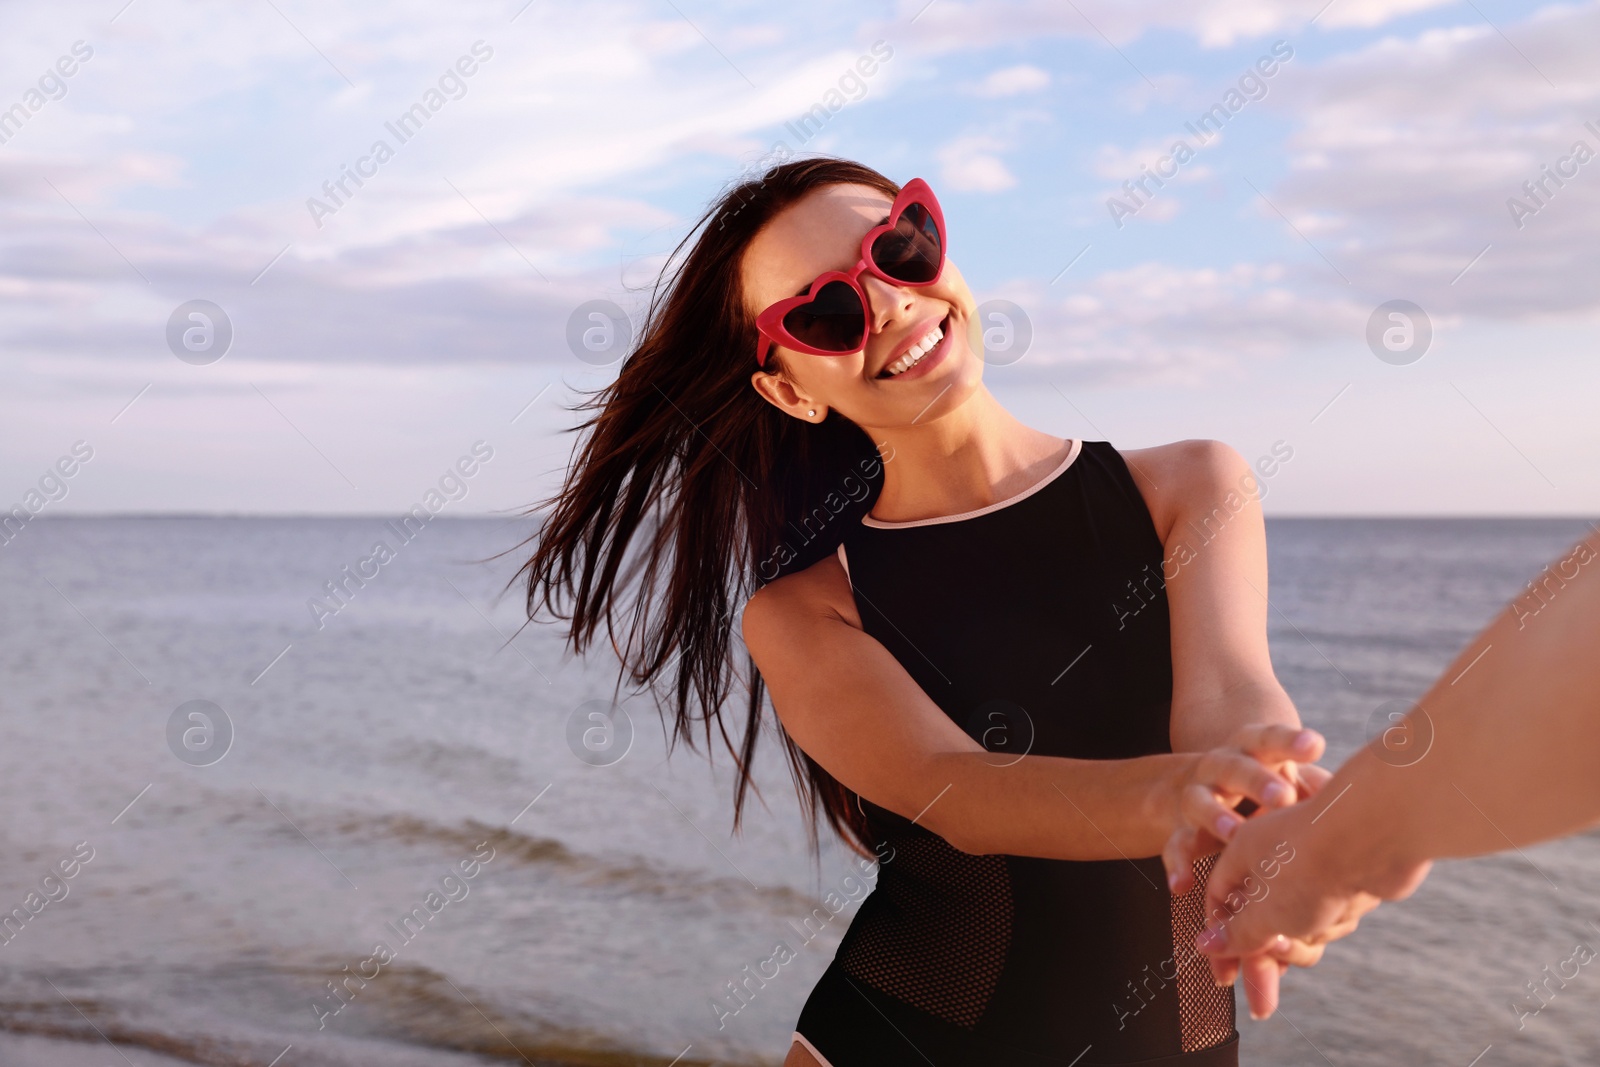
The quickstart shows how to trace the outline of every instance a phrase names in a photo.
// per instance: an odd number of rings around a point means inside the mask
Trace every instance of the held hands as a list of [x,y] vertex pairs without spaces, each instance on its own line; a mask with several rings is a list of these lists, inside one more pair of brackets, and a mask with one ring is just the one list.
[[[1203,753],[1180,793],[1178,826],[1164,848],[1162,857],[1174,896],[1194,887],[1193,863],[1245,835],[1250,845],[1244,852],[1228,847],[1209,878],[1205,914],[1209,917],[1207,933],[1224,925],[1248,904],[1255,908],[1273,892],[1295,853],[1286,829],[1266,841],[1258,828],[1310,807],[1299,803],[1316,794],[1331,774],[1311,762],[1323,754],[1326,741],[1314,731],[1279,725],[1257,724],[1240,729],[1228,745]],[[1247,951],[1228,950],[1222,958],[1204,944],[1196,946],[1213,956],[1211,967],[1218,984],[1232,984],[1236,975],[1243,975],[1252,1016],[1265,1019],[1277,1007],[1279,979],[1290,965],[1310,967],[1320,960],[1326,943],[1348,934],[1378,900],[1346,901],[1322,922],[1292,929],[1262,929]],[[1233,810],[1245,798],[1256,803],[1259,812],[1247,820]]]
[[1315,800],[1251,818],[1234,833],[1209,876],[1206,903],[1207,927],[1197,939],[1196,948],[1211,958],[1212,975],[1223,985],[1242,974],[1253,1015],[1265,1018],[1277,1007],[1277,981],[1283,968],[1263,963],[1285,942],[1313,946],[1319,956],[1325,944],[1347,935],[1381,901],[1403,899],[1416,889],[1428,874],[1429,863],[1389,868],[1363,862],[1353,849],[1342,847],[1318,820],[1337,798],[1337,793],[1326,801]]
[[1170,887],[1175,896],[1193,888],[1192,861],[1217,852],[1245,820],[1233,810],[1243,800],[1250,799],[1262,810],[1282,809],[1315,792],[1328,777],[1326,770],[1310,765],[1325,749],[1325,740],[1316,731],[1274,724],[1252,724],[1237,731],[1226,745],[1202,753],[1178,795],[1177,827],[1162,852]]

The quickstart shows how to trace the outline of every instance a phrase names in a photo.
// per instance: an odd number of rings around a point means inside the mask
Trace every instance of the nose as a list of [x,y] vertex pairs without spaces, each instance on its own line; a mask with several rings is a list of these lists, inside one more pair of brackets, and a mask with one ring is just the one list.
[[914,304],[914,298],[910,291],[893,285],[873,275],[863,274],[861,281],[870,301],[871,333],[880,333],[892,323],[909,317]]

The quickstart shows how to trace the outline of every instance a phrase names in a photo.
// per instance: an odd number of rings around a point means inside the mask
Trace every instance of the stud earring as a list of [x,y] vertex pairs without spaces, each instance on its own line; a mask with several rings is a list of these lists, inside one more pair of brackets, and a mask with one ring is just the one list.
[[810,409],[808,412],[808,416],[815,417],[817,413],[815,409]]

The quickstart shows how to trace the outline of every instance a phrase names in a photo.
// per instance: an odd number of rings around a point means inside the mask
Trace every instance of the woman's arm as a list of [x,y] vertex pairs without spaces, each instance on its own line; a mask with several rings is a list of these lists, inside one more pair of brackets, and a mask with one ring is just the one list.
[[[1269,610],[1266,533],[1260,499],[1262,477],[1275,473],[1276,465],[1293,454],[1279,444],[1253,468],[1233,448],[1216,441],[1192,440],[1125,454],[1129,469],[1145,500],[1164,546],[1163,569],[1172,621],[1174,685],[1171,741],[1174,752],[1204,748],[1247,723],[1277,723],[1283,728],[1300,726],[1299,715],[1272,668],[1267,632]],[[1183,791],[1184,824],[1169,838],[1163,856],[1174,895],[1194,888],[1194,858],[1215,853],[1244,822],[1232,810],[1243,797],[1192,784]],[[1321,960],[1323,945],[1285,939],[1244,963],[1242,971],[1255,1015],[1263,1004],[1275,1004],[1280,976],[1290,965],[1312,966]],[[1309,762],[1323,754],[1320,738],[1299,760],[1276,767],[1295,782],[1303,799],[1315,794],[1329,775]],[[1360,914],[1341,916],[1340,932],[1353,927]]]
[[1143,496],[1165,550],[1162,571],[1169,601],[1174,682],[1171,736],[1173,751],[1199,751],[1221,743],[1243,724],[1267,722],[1299,727],[1299,715],[1272,668],[1267,635],[1268,579],[1266,537],[1257,474],[1234,448],[1213,440],[1189,440],[1123,454]]
[[[1233,959],[1260,950],[1277,934],[1314,937],[1364,893],[1397,900],[1416,888],[1433,858],[1472,856],[1533,843],[1589,827],[1600,819],[1600,664],[1600,532],[1580,542],[1549,567],[1451,664],[1398,729],[1418,748],[1432,736],[1424,755],[1413,762],[1395,760],[1378,737],[1348,761],[1322,790],[1323,799],[1247,822],[1223,854],[1209,882],[1208,913],[1215,917],[1205,951]],[[1278,842],[1287,842],[1296,857],[1264,881],[1258,867]],[[1229,905],[1250,897],[1245,882],[1253,877],[1266,892],[1238,910]]]
[[[784,728],[802,749],[852,791],[929,829],[963,851],[1077,860],[1096,860],[1154,856],[1181,821],[1181,791],[1193,781],[1212,780],[1269,808],[1293,802],[1291,784],[1244,751],[1168,754],[1121,760],[1087,760],[1028,755],[1002,767],[943,712],[880,642],[864,632],[848,598],[849,584],[836,559],[830,558],[761,589],[745,606],[744,639],[767,685]],[[1250,742],[1268,761],[1296,758],[1290,749],[1299,731],[1275,726]]]
[[[1176,753],[1201,751],[1223,743],[1245,725],[1267,723],[1299,728],[1299,714],[1272,669],[1267,633],[1268,577],[1265,524],[1260,503],[1258,473],[1233,448],[1213,440],[1189,440],[1123,454],[1134,480],[1143,495],[1164,550],[1162,573],[1169,603],[1174,684],[1171,720],[1171,746]],[[1185,836],[1196,855],[1215,851],[1241,821],[1231,810],[1242,798],[1219,795],[1194,786],[1183,799],[1191,827]],[[1326,776],[1290,762],[1278,768],[1309,796]],[[1169,879],[1175,892],[1187,891],[1193,881],[1187,864]],[[1320,744],[1301,760],[1320,758]]]
[[[1322,741],[1303,730],[1272,674],[1266,650],[1264,601],[1265,559],[1259,507],[1252,499],[1245,510],[1228,512],[1228,529],[1211,520],[1214,538],[1179,567],[1171,591],[1175,680],[1173,737],[1197,750],[1125,760],[1083,760],[1031,755],[1001,767],[936,705],[883,646],[862,630],[847,577],[833,557],[761,589],[745,607],[744,635],[786,730],[799,746],[851,790],[883,807],[915,820],[965,851],[1082,860],[1157,855],[1173,829],[1197,818],[1238,820],[1227,808],[1245,796],[1267,808],[1293,800],[1295,782],[1267,767],[1316,758]],[[1193,540],[1213,509],[1237,503],[1226,496],[1247,468],[1233,451],[1209,442],[1187,442],[1132,454],[1150,485],[1158,533]]]

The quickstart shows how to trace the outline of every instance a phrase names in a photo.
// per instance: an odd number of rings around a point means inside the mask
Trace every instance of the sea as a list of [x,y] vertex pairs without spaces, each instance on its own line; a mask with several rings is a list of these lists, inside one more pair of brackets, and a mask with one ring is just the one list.
[[[852,856],[827,839],[813,855],[785,768],[767,736],[742,830],[732,833],[732,765],[725,751],[669,747],[652,694],[621,684],[609,646],[575,658],[552,622],[527,623],[514,578],[529,518],[436,519],[404,541],[383,518],[38,517],[0,549],[0,913],[26,913],[0,929],[0,1031],[84,1042],[109,1067],[149,1053],[198,1064],[309,1067],[360,1065],[780,1065],[799,1009],[869,887]],[[1593,833],[1489,857],[1442,862],[1412,900],[1380,908],[1316,968],[1286,977],[1281,1012],[1263,1023],[1241,1016],[1242,1062],[1253,1066],[1600,1064],[1600,963],[1573,963],[1600,948],[1600,838]],[[1380,708],[1419,697],[1495,613],[1591,526],[1585,519],[1270,519],[1270,640],[1274,666],[1305,721],[1329,736],[1331,766],[1363,743]],[[793,952],[772,974],[780,942]]]

